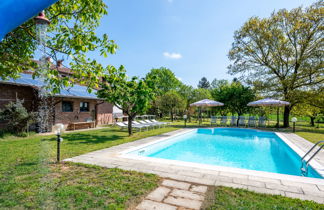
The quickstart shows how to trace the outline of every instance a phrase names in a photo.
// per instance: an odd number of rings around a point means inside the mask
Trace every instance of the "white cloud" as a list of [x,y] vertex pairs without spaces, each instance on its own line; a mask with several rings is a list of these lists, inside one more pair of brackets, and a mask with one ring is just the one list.
[[163,55],[164,57],[172,59],[181,59],[182,57],[183,56],[179,53],[174,53],[164,52]]

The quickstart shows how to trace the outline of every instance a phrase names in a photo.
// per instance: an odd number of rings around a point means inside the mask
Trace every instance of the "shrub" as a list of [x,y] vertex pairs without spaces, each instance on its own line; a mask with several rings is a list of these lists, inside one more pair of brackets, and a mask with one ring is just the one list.
[[23,105],[24,101],[18,99],[14,102],[10,102],[10,103],[6,105],[4,109],[0,110],[0,119],[1,121],[5,121],[7,124],[6,130],[9,132],[17,134],[21,134],[21,133],[25,132],[28,125],[29,124],[35,121],[35,113],[33,112],[28,112],[24,106]]

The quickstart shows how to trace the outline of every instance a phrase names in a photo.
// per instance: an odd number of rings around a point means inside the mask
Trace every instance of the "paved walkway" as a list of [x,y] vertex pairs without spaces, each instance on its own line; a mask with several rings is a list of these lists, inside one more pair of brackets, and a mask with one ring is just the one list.
[[[246,189],[260,193],[275,194],[289,197],[315,201],[319,203],[324,203],[324,183],[323,179],[308,178],[264,172],[215,166],[202,166],[199,164],[179,164],[173,161],[159,161],[157,164],[156,160],[150,158],[139,160],[125,157],[121,157],[121,152],[131,148],[158,140],[162,140],[171,136],[181,134],[189,131],[191,129],[181,129],[179,130],[156,136],[147,138],[132,142],[93,152],[64,160],[66,161],[77,162],[96,165],[109,168],[118,168],[128,170],[133,170],[141,172],[157,174],[161,177],[186,182],[194,183],[199,185],[224,186]],[[297,138],[295,134],[289,134],[288,139],[293,136]],[[300,148],[304,150],[308,148]],[[303,139],[301,141],[307,141]]]
[[138,210],[173,210],[196,209],[200,209],[205,198],[205,194],[208,188],[207,186],[201,185],[197,185],[186,182],[182,182],[168,179],[165,179],[160,186],[150,193],[136,208]]

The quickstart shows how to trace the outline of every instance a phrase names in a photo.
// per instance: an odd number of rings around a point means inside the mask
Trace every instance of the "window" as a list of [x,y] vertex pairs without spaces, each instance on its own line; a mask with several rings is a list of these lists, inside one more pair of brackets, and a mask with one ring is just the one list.
[[73,112],[73,102],[69,101],[62,101],[62,112]]
[[89,112],[89,102],[80,102],[80,112]]

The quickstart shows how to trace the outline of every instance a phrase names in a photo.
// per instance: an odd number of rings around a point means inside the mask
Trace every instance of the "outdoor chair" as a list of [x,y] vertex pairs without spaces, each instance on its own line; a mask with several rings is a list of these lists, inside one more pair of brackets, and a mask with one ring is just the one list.
[[258,127],[266,127],[266,118],[264,117],[259,117],[258,122]]
[[211,116],[211,127],[214,123],[217,127],[217,117],[215,116]]
[[233,116],[231,117],[230,126],[234,127],[232,126],[237,126],[237,117],[236,116]]
[[227,126],[227,116],[222,116],[221,119],[220,125],[223,126]]
[[245,121],[245,116],[239,116],[239,119],[238,126],[244,126],[245,128],[246,125],[246,121],[245,123],[246,119]]
[[248,127],[256,127],[255,117],[254,116],[250,116],[248,120]]

